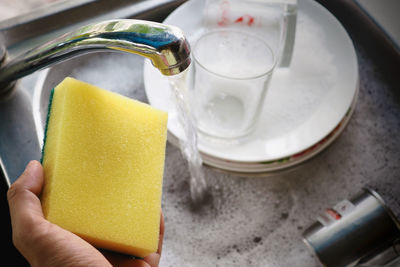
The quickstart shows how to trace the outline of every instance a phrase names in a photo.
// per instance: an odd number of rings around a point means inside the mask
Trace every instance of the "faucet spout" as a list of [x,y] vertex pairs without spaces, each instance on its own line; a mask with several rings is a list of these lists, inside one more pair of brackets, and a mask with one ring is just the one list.
[[122,51],[137,54],[149,58],[154,66],[164,75],[174,75],[179,73],[186,69],[190,64],[190,46],[180,29],[176,27],[148,21],[127,19],[106,21],[85,26],[61,36],[29,51],[0,66],[0,97],[7,94],[12,88],[13,83],[18,79],[32,73],[37,70],[47,67],[53,64],[84,53],[100,51]]

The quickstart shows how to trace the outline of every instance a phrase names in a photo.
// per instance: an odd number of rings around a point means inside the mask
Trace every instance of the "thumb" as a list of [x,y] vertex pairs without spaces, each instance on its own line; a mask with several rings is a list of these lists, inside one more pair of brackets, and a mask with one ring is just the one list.
[[23,173],[11,186],[7,193],[8,200],[11,218],[14,245],[29,262],[34,266],[109,266],[109,264],[101,253],[82,239],[72,233],[61,228],[44,219],[43,213],[39,197],[44,183],[44,172],[41,164],[37,161],[31,161],[27,166]]
[[22,244],[19,241],[21,236],[25,236],[25,233],[32,231],[38,221],[43,220],[43,214],[40,202],[38,196],[41,192],[43,184],[43,169],[41,165],[38,161],[30,161],[25,170],[17,180],[12,184],[7,193],[7,197],[9,206],[13,233],[13,237],[14,243],[17,248],[21,248]]

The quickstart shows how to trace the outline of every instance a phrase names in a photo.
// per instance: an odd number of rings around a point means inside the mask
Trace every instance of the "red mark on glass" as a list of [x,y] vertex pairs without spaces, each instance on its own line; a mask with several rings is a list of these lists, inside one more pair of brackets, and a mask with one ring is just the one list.
[[235,23],[243,22],[244,18],[243,20],[243,16],[239,17],[239,18],[235,20]]
[[336,211],[334,209],[328,208],[330,209],[326,209],[326,213],[331,217],[336,220],[342,219],[341,218],[342,216]]
[[254,22],[254,17],[250,16],[249,15],[249,20],[247,24],[249,25],[247,26],[252,26]]
[[[246,14],[246,15],[240,17],[235,20],[235,23],[245,23],[249,26],[251,27],[254,23],[255,20],[253,16],[249,15]],[[248,22],[245,22],[246,21]]]

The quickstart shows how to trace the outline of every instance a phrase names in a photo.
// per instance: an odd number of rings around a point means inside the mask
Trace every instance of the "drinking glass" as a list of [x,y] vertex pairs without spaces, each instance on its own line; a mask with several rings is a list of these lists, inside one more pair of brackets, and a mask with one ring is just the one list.
[[263,39],[243,31],[224,29],[225,30],[211,31],[201,36],[196,42],[192,50],[193,59],[192,68],[189,73],[189,91],[193,113],[195,118],[196,125],[201,134],[222,139],[233,139],[246,136],[254,130],[262,108],[268,87],[276,62],[273,51]]

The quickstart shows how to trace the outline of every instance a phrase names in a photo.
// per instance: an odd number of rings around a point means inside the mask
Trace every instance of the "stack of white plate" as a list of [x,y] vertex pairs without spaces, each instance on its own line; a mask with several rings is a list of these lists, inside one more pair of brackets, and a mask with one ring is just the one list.
[[[299,164],[320,152],[336,139],[346,126],[355,107],[358,90],[358,66],[354,47],[346,31],[333,15],[313,0],[299,0],[296,37],[294,52],[290,68],[279,68],[275,71],[266,96],[264,107],[257,129],[245,140],[238,142],[220,142],[199,136],[199,149],[204,162],[209,165],[226,170],[245,173],[261,173],[278,171]],[[169,140],[176,145],[184,136],[183,131],[178,122],[176,110],[171,102],[168,78],[162,75],[147,61],[144,67],[144,76],[145,88],[150,104],[156,107],[169,112]],[[170,14],[164,23],[180,27],[191,41],[202,32],[201,11],[205,2],[201,1],[188,1]]]

